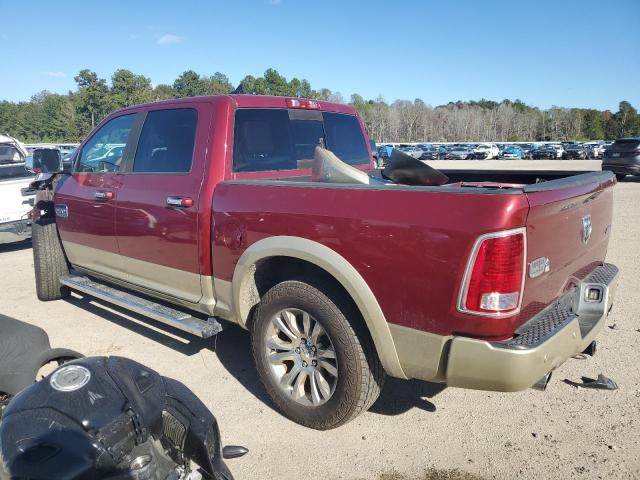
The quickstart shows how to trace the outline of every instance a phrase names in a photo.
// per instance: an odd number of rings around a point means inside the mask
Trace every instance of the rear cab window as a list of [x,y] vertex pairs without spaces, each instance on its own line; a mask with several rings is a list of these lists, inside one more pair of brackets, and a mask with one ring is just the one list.
[[301,169],[310,167],[316,145],[330,150],[343,161],[352,165],[364,165],[370,163],[365,137],[357,117],[353,115],[312,110],[241,108],[236,111],[233,157],[233,172],[251,172]]

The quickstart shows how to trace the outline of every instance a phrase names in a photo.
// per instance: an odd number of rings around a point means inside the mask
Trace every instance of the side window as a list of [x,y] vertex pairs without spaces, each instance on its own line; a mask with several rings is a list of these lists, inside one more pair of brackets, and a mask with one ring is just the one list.
[[192,162],[197,121],[197,111],[193,109],[167,109],[148,112],[138,143],[133,166],[133,172],[162,173],[185,173],[190,171]]
[[347,163],[353,165],[370,163],[370,159],[368,154],[364,136],[360,124],[356,116],[327,112],[323,112],[327,149],[331,150],[338,158]]
[[128,114],[112,119],[99,129],[82,148],[75,171],[80,173],[99,172],[117,172],[121,170],[122,159],[127,144],[134,120],[136,114]]

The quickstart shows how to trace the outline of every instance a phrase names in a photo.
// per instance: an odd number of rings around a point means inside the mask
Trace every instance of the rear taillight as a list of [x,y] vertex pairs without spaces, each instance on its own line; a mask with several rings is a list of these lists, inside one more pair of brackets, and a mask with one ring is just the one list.
[[511,230],[483,235],[476,241],[467,265],[458,304],[458,308],[461,312],[492,316],[512,315],[518,312],[521,304],[524,281],[526,247],[525,228]]
[[311,109],[320,109],[320,105],[319,102],[313,100],[303,99],[291,98],[287,98],[286,103],[288,108]]

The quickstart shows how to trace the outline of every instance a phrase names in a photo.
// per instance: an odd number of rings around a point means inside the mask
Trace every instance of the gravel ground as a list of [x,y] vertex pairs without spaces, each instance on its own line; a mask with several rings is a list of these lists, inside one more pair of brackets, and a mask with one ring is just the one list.
[[[637,363],[640,344],[640,304],[635,302],[640,288],[640,208],[640,179],[630,179],[616,186],[614,229],[607,260],[621,267],[621,279],[616,304],[599,339],[598,352],[594,358],[570,360],[556,371],[546,393],[531,390],[509,394],[459,390],[419,381],[388,380],[379,401],[367,412],[338,430],[319,432],[300,427],[275,412],[258,381],[251,362],[248,333],[230,325],[216,342],[205,342],[96,302],[75,297],[68,301],[41,303],[35,297],[31,249],[27,246],[0,246],[3,269],[0,281],[0,312],[42,326],[51,336],[52,345],[70,347],[89,355],[117,355],[130,357],[187,384],[218,417],[224,442],[245,445],[251,450],[249,456],[228,462],[237,479],[293,479],[310,475],[344,479],[431,479],[512,478],[533,479],[602,478],[613,479],[640,478],[640,370]],[[595,377],[599,372],[611,377],[621,387],[615,391],[580,390],[562,382],[563,378],[578,381],[582,375]]]

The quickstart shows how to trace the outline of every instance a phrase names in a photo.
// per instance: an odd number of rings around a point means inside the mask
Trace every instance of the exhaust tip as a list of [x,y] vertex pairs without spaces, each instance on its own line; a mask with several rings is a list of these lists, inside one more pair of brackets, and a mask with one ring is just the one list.
[[546,374],[534,384],[530,387],[533,389],[540,391],[545,391],[549,382],[551,378],[552,372],[549,372]]

